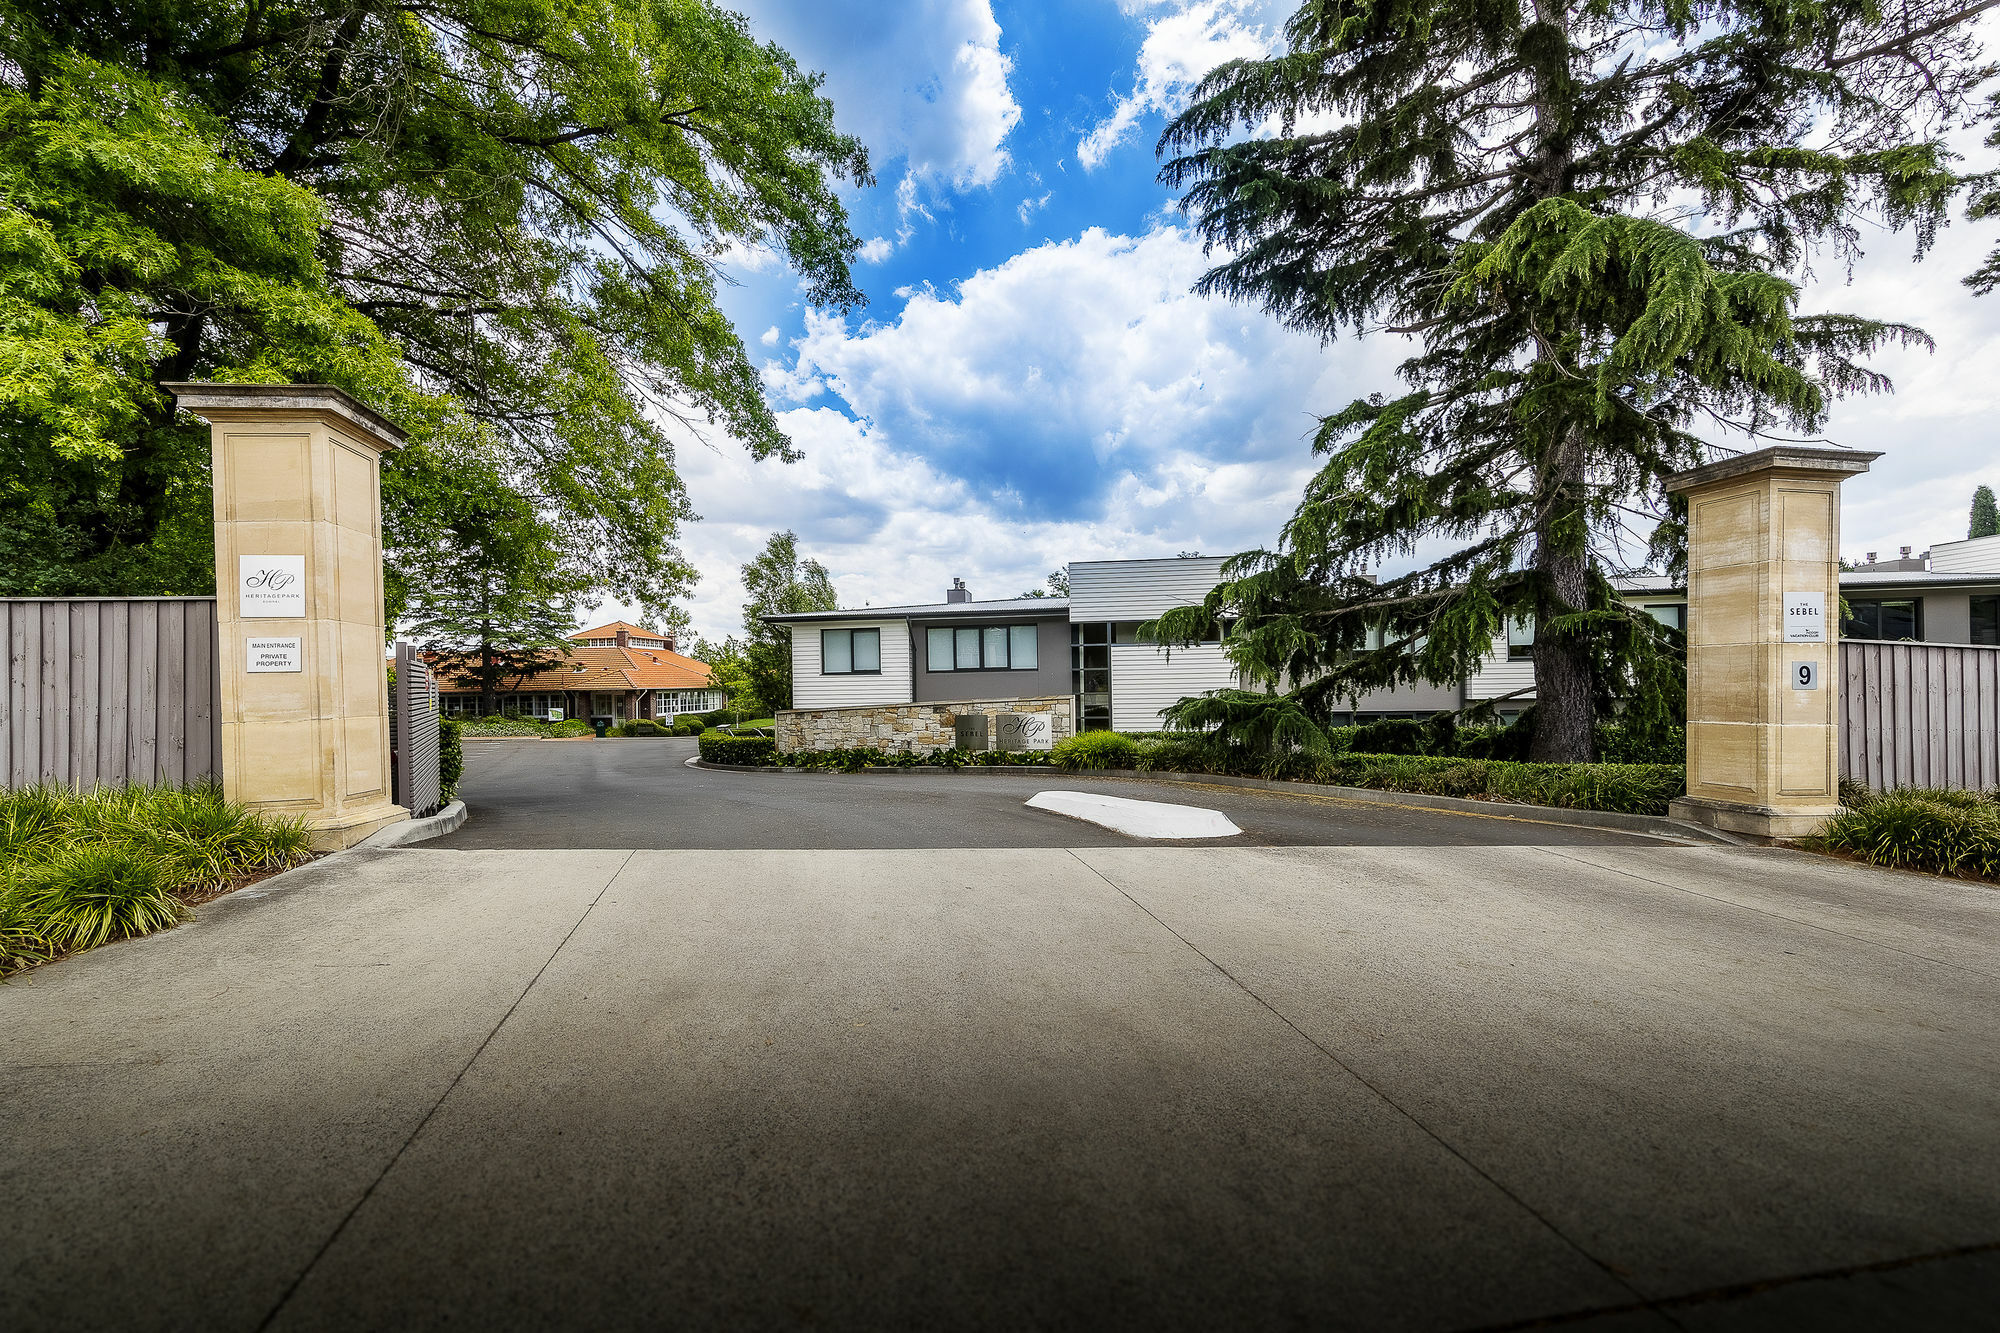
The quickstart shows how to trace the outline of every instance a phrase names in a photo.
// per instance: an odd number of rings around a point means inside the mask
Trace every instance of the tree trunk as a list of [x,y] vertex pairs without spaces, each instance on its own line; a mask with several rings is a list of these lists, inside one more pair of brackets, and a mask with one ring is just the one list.
[[1539,762],[1585,763],[1594,759],[1594,711],[1589,647],[1586,635],[1551,631],[1549,625],[1557,617],[1586,609],[1589,605],[1588,550],[1583,509],[1585,498],[1584,436],[1581,427],[1571,426],[1540,470],[1542,507],[1536,523],[1536,623],[1533,653],[1536,687],[1535,724],[1529,759]]
[[482,715],[490,716],[497,712],[496,668],[494,664],[492,648],[492,630],[490,621],[481,624],[480,654],[481,660],[480,679],[481,683]]

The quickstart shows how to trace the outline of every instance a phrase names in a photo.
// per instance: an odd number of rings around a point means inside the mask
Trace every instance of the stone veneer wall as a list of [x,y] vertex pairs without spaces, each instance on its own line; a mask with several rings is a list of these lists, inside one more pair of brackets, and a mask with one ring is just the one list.
[[955,741],[955,718],[962,713],[1050,713],[1054,740],[1061,740],[1073,734],[1073,700],[1067,695],[1051,697],[856,706],[824,709],[779,711],[773,720],[780,752],[866,747],[895,752],[916,752],[951,748]]

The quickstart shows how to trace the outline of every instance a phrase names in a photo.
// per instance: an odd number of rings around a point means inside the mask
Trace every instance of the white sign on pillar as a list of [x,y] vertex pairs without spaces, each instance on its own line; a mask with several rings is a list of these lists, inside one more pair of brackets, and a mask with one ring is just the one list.
[[1784,626],[1784,643],[1825,643],[1830,641],[1825,620],[1825,593],[1817,591],[1812,592],[1785,592],[1783,604]]
[[268,673],[297,673],[303,671],[302,654],[302,639],[298,637],[280,638],[251,637],[246,640],[246,671],[253,674]]
[[300,555],[246,555],[239,555],[239,619],[273,618],[303,618],[307,615],[304,557]]

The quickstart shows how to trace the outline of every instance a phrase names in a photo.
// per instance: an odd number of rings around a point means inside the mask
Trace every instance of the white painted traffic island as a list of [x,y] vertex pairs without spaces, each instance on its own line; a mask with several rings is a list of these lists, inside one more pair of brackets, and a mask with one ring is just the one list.
[[1178,840],[1230,837],[1242,831],[1220,811],[1174,804],[1130,799],[1095,793],[1060,790],[1040,792],[1024,803],[1029,807],[1093,823],[1133,837]]

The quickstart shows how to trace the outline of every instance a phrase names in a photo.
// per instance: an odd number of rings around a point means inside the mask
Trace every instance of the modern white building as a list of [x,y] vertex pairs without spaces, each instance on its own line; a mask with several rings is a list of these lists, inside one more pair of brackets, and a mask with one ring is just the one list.
[[[1242,683],[1218,642],[1171,650],[1138,640],[1138,626],[1176,607],[1198,604],[1221,579],[1222,557],[1071,562],[1068,596],[976,601],[960,580],[938,603],[769,616],[792,632],[794,710],[898,709],[949,704],[1068,706],[1068,730],[1154,731],[1164,727],[1163,711],[1182,698]],[[1845,638],[2000,644],[2000,537],[1939,544],[1922,556],[1867,562],[1842,574]],[[1532,623],[1513,624],[1465,681],[1453,685],[1412,687],[1363,695],[1336,723],[1391,717],[1424,717],[1490,700],[1497,715],[1511,718],[1533,702]],[[1618,581],[1634,605],[1665,622],[1686,630],[1686,587],[1659,575],[1635,575]]]

